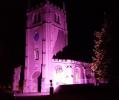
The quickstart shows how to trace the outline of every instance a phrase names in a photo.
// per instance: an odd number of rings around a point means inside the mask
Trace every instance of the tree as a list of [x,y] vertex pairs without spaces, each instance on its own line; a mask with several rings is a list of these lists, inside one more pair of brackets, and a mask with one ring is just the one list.
[[108,27],[109,27],[107,22],[109,21],[107,20],[105,20],[103,25],[100,31],[96,31],[94,34],[94,46],[93,53],[94,51],[94,56],[92,57],[93,61],[91,65],[91,68],[95,75],[96,83],[98,82],[99,83],[107,83],[108,81],[109,76],[108,71],[108,67],[110,63],[110,57],[108,55],[108,48],[109,44],[108,46],[110,40],[109,35]]

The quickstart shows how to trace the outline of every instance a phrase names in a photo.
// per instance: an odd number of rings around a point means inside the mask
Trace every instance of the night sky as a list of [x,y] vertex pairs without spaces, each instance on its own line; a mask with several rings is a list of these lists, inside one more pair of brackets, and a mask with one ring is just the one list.
[[[86,61],[90,60],[92,54],[93,42],[93,32],[100,29],[101,25],[104,21],[104,17],[110,17],[112,24],[110,30],[110,34],[109,32],[111,39],[110,48],[109,53],[110,51],[110,57],[114,60],[111,63],[110,72],[112,80],[119,80],[118,69],[119,69],[118,58],[118,41],[119,43],[118,37],[119,29],[118,31],[119,15],[118,3],[114,2],[107,2],[103,0],[65,0],[68,18],[67,21],[68,21],[69,41],[69,47],[66,48],[70,49],[70,51],[74,51],[74,54],[79,55],[79,59]],[[4,0],[2,1],[4,2],[0,1],[0,49],[0,83],[3,84],[8,84],[12,81],[12,77],[13,69],[14,68],[20,65],[24,65],[25,45],[24,47],[25,41],[25,22],[26,18],[25,13],[27,6],[27,2],[25,2],[29,0]],[[104,12],[106,12],[106,16],[104,16]],[[36,3],[32,2],[32,5]],[[31,0],[34,1],[36,0]]]

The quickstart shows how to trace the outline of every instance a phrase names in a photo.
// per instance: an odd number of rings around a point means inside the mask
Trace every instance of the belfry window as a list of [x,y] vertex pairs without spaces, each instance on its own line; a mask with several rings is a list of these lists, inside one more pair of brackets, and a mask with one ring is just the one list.
[[33,19],[33,24],[35,24],[41,21],[41,17],[40,14],[34,14]]
[[59,24],[60,24],[60,18],[58,14],[55,14],[55,22]]
[[34,58],[35,60],[39,60],[39,51],[37,47],[34,51]]
[[33,24],[36,24],[37,22],[37,15],[34,15],[33,20]]
[[38,15],[38,22],[42,21],[41,20],[41,17],[39,13]]

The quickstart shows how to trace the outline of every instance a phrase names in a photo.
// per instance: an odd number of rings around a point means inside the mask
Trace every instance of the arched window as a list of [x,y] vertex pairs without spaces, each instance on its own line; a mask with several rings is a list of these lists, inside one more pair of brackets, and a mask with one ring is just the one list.
[[80,71],[79,67],[75,67],[75,82],[76,84],[80,82]]
[[33,24],[36,24],[37,22],[37,17],[36,13],[33,17]]
[[39,12],[38,16],[38,20],[36,21],[40,22],[41,21],[41,17]]
[[34,14],[33,17],[33,24],[36,24],[40,22],[41,21],[41,17],[39,13],[38,14]]
[[39,60],[39,51],[37,47],[34,51],[34,58],[35,60]]
[[63,71],[61,66],[57,66],[56,69],[56,73],[61,73]]
[[56,23],[60,24],[60,16],[57,14],[55,14],[55,19],[54,19]]
[[56,85],[60,85],[63,84],[64,80],[64,78],[62,66],[59,65],[55,67],[55,71],[56,69],[54,79]]

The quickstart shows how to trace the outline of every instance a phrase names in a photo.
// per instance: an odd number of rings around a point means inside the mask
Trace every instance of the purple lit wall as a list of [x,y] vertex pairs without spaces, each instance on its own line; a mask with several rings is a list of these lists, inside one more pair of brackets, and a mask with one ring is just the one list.
[[14,69],[13,80],[13,91],[19,91],[19,86],[20,76],[21,70],[21,66],[18,67]]
[[[64,47],[68,45],[68,40],[66,16],[66,11],[63,9],[61,9],[52,4],[48,2],[44,5],[41,4],[41,5],[34,8],[28,11],[27,10],[27,15],[26,42],[26,50],[25,61],[25,65],[24,74],[25,72],[23,91],[24,93],[29,92],[34,92],[49,93],[50,81],[51,79],[53,83],[53,87],[56,88],[60,85],[65,84],[87,84],[87,82],[92,83],[92,81],[87,81],[86,73],[87,73],[85,69],[89,68],[89,64],[87,63],[82,62],[78,61],[70,60],[53,59],[53,56],[60,51],[62,51]],[[38,87],[40,87],[41,85],[41,91],[39,91]],[[87,66],[84,70],[84,63]],[[41,81],[40,79],[41,76]]]
[[[25,73],[24,88],[24,92],[38,92],[38,78],[41,74],[41,70],[42,71],[42,75],[41,86],[42,84],[41,90],[42,92],[46,92],[49,88],[50,83],[49,80],[52,79],[52,75],[49,71],[53,71],[52,66],[51,60],[53,56],[54,55],[61,50],[67,45],[67,31],[66,16],[66,12],[62,9],[60,9],[52,4],[46,3],[46,4],[31,10],[27,12],[27,20],[26,39],[26,49],[25,68]],[[59,17],[58,19],[56,18]]]
[[53,84],[54,88],[58,87],[59,85],[66,84],[82,84],[82,83],[86,84],[86,83],[83,76],[84,74],[83,70],[82,72],[83,66],[80,64],[83,62],[79,62],[71,60],[60,60],[56,59],[52,61],[54,69],[53,74]]

